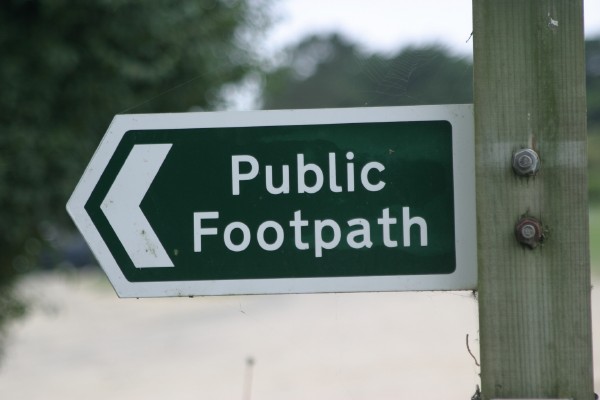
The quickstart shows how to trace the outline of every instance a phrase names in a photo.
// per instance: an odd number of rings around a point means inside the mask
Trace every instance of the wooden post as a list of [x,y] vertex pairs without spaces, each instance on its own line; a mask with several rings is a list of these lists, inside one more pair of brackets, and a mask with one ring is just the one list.
[[[473,0],[474,39],[474,95],[476,146],[477,212],[482,399],[524,398],[593,400],[593,392],[587,185],[586,120],[583,22],[583,0]],[[524,213],[540,219],[546,232],[543,244],[532,250],[518,243],[514,233],[515,225]],[[535,177],[519,177],[512,171],[512,153],[521,148],[533,148],[541,157],[541,168]]]

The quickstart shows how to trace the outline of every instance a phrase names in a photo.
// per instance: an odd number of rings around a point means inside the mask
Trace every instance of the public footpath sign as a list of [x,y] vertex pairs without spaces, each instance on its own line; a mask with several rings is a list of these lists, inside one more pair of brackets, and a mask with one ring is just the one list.
[[473,114],[471,105],[437,106],[131,115],[116,115],[66,207],[120,297],[145,297],[244,294],[475,289],[477,280],[476,259]]

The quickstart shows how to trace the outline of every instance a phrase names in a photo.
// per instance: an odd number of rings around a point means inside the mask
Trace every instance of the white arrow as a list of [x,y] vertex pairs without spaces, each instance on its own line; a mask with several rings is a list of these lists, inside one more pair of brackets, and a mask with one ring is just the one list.
[[145,216],[140,208],[140,204],[159,170],[173,144],[144,144],[134,146],[102,203],[101,208],[117,236],[121,242],[136,268],[167,267],[173,267],[174,265]]

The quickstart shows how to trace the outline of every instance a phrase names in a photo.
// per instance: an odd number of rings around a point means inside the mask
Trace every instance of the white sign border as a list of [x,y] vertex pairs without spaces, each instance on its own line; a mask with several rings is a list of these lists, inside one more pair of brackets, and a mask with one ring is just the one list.
[[[474,128],[473,105],[434,105],[430,106],[414,106],[325,109],[253,111],[237,112],[204,112],[161,114],[116,115],[67,204],[67,210],[103,268],[119,297],[154,297],[222,295],[350,292],[476,290],[477,284]],[[153,130],[232,127],[271,126],[413,121],[431,121],[447,120],[452,124],[456,258],[456,270],[450,274],[352,277],[296,278],[153,282],[131,282],[127,280],[85,209],[85,205],[124,135],[128,130]]]

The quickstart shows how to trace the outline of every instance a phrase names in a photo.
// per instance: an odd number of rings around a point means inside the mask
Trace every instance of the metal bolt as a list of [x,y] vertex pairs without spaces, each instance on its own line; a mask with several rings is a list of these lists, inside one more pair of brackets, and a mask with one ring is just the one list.
[[521,149],[516,152],[513,156],[513,161],[512,163],[513,169],[517,175],[522,176],[531,176],[535,175],[538,171],[541,163],[538,154],[534,150],[530,149]]
[[518,242],[532,249],[536,247],[542,242],[544,238],[542,225],[540,221],[532,217],[522,217],[517,223],[515,227],[515,235]]
[[521,227],[521,234],[524,238],[528,240],[534,238],[536,233],[535,227],[531,224],[527,224]]

